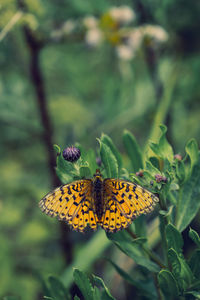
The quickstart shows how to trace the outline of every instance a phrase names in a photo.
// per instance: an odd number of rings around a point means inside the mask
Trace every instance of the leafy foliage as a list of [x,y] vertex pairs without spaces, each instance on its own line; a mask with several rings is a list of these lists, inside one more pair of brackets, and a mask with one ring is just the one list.
[[[127,230],[107,234],[108,239],[112,242],[126,255],[137,264],[138,271],[142,272],[143,268],[147,269],[145,277],[149,276],[150,283],[149,287],[145,286],[145,278],[141,281],[134,278],[130,275],[114,262],[110,261],[111,264],[124,280],[128,281],[132,285],[143,295],[148,292],[148,299],[155,299],[156,293],[159,293],[158,286],[164,298],[169,299],[174,299],[175,297],[192,295],[199,292],[198,279],[199,281],[199,249],[194,249],[189,261],[184,257],[183,252],[184,241],[181,232],[187,227],[197,214],[199,208],[198,199],[200,198],[198,180],[199,182],[199,169],[200,161],[196,160],[198,150],[194,142],[187,144],[186,156],[190,154],[190,160],[188,165],[187,160],[183,158],[183,163],[182,168],[187,169],[187,179],[183,182],[179,174],[180,172],[177,167],[177,162],[174,156],[172,147],[166,139],[166,126],[161,126],[161,135],[157,143],[149,144],[153,152],[152,156],[146,159],[144,163],[143,176],[137,179],[141,184],[147,186],[160,195],[160,221],[161,225],[160,229],[165,241],[163,244],[163,252],[167,254],[167,262],[152,251],[147,245],[148,236],[144,235],[138,236],[134,233],[134,224]],[[118,167],[122,162],[119,152],[110,137],[103,135],[99,141],[100,147],[100,154],[104,176],[117,177],[119,169],[119,178],[123,173],[125,169]],[[93,282],[100,285],[103,289],[101,293],[96,285],[93,286],[86,274],[76,269],[74,272],[74,280],[85,299],[114,299],[101,279],[97,277],[93,276]],[[58,174],[62,180],[64,177],[63,173],[70,173],[73,180],[77,178],[81,178],[81,174],[80,170],[85,166],[90,169],[90,164],[84,155],[79,161],[71,165],[71,170],[69,171],[68,162],[65,166],[60,150],[57,150],[59,154],[57,158]],[[125,137],[127,147],[127,151],[131,161],[132,157],[131,147],[133,147],[133,152],[141,158],[141,150],[131,134],[126,132]],[[190,237],[199,248],[200,243],[200,238],[195,230],[190,229],[189,234]],[[154,284],[153,276],[157,276],[159,286]],[[158,181],[155,174],[161,174]],[[193,294],[191,294],[191,287],[193,287]],[[60,149],[57,145],[55,149]],[[167,178],[167,180],[162,180],[162,178]],[[171,207],[169,211],[167,207]]]
[[[199,132],[199,89],[200,85],[199,74],[200,63],[199,52],[199,1],[161,1],[84,0],[53,1],[29,0],[1,0],[0,11],[0,95],[1,169],[0,192],[0,262],[0,298],[7,300],[58,299],[81,299],[89,290],[94,299],[131,298],[134,293],[134,299],[200,299],[200,224],[199,219],[200,187]],[[107,236],[103,230],[83,235],[69,231],[67,226],[42,215],[36,204],[47,192],[54,189],[57,185],[92,176],[99,167],[105,177],[112,176],[134,181],[159,195],[160,203],[151,215],[141,216],[126,231]],[[64,160],[61,149],[73,145],[81,149],[81,157],[74,165]],[[121,7],[129,21],[116,21],[113,16],[119,15]],[[89,43],[91,36],[100,37],[98,45]],[[160,37],[165,39],[165,43],[158,42]],[[153,35],[148,35],[148,30],[153,30]],[[86,291],[82,289],[86,282]]]

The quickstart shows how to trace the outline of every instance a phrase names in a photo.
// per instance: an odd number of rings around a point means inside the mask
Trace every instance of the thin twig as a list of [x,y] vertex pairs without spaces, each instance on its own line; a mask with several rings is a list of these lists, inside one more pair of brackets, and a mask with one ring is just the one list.
[[0,43],[4,38],[11,30],[14,26],[20,19],[22,17],[23,13],[22,11],[17,11],[7,24],[5,26],[0,33]]
[[[23,28],[26,42],[30,52],[30,58],[29,67],[32,85],[33,85],[36,95],[36,99],[41,122],[43,128],[42,137],[43,142],[46,148],[47,157],[48,161],[48,165],[51,177],[53,187],[59,186],[61,184],[56,174],[55,169],[56,162],[54,153],[53,144],[53,128],[47,105],[47,97],[45,89],[44,79],[40,63],[40,54],[45,42],[37,38],[37,34],[32,32],[30,28],[26,24]],[[63,254],[67,263],[70,263],[72,259],[72,246],[69,239],[69,228],[62,221],[60,224],[61,233],[61,237],[60,242],[63,249]],[[18,0],[19,8],[22,10],[27,11],[23,0]]]

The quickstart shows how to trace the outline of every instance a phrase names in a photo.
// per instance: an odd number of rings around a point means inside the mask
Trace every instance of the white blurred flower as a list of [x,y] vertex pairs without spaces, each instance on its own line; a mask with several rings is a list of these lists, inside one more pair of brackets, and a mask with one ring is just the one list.
[[85,37],[86,43],[90,46],[94,47],[99,46],[103,39],[103,36],[102,31],[98,28],[91,28],[93,29],[89,29],[86,33]]
[[69,20],[65,22],[64,21],[62,28],[62,30],[64,34],[68,34],[72,33],[76,26],[76,24],[73,20]]
[[133,50],[130,46],[126,45],[120,45],[116,47],[117,56],[122,60],[126,61],[130,61],[134,56],[135,55]]
[[146,25],[142,26],[142,28],[143,34],[153,39],[158,42],[166,42],[168,39],[168,34],[161,26],[157,25]]
[[62,38],[62,30],[60,29],[56,29],[58,30],[53,30],[50,35],[53,40],[58,41]]
[[115,20],[120,23],[128,23],[135,19],[135,14],[133,10],[128,6],[124,5],[125,6],[113,7],[109,10],[109,15]]
[[91,29],[97,27],[98,23],[98,20],[93,16],[88,16],[83,19],[83,24],[86,28]]
[[143,36],[141,31],[140,28],[135,28],[137,29],[133,29],[128,32],[126,36],[126,43],[135,51],[140,47],[142,42]]
[[58,41],[67,35],[69,35],[73,32],[76,27],[76,22],[72,20],[67,20],[69,21],[64,22],[60,28],[58,29],[53,30],[51,33],[51,38],[52,38],[56,41]]

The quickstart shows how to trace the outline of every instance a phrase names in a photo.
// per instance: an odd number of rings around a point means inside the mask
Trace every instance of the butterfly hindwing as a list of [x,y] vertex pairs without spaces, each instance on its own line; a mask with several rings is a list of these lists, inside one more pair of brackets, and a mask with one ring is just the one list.
[[91,193],[87,193],[84,200],[79,206],[75,216],[68,222],[72,227],[73,229],[78,231],[83,232],[87,226],[90,226],[94,231],[97,227],[97,217],[94,211],[94,202],[91,196]]
[[39,205],[44,213],[53,217],[57,216],[61,220],[66,221],[70,225],[76,230],[83,231],[88,223],[94,230],[96,227],[96,218],[93,211],[92,188],[92,179],[85,179],[72,182],[71,184],[67,184],[57,188],[52,192],[47,194],[40,202]]
[[147,190],[138,185],[134,183],[123,180],[117,179],[105,179],[104,182],[105,205],[111,207],[111,200],[116,203],[116,209],[117,207],[116,214],[119,209],[121,218],[122,216],[124,220],[121,220],[122,226],[123,228],[131,223],[133,219],[142,214],[148,213],[152,210],[154,206],[159,200],[157,197]]
[[105,196],[104,201],[104,212],[102,218],[100,222],[100,225],[105,231],[110,232],[115,232],[122,229],[126,228],[131,222],[131,219],[127,219],[126,216],[124,216],[120,210],[119,205],[118,203],[111,198],[108,194],[104,194]]

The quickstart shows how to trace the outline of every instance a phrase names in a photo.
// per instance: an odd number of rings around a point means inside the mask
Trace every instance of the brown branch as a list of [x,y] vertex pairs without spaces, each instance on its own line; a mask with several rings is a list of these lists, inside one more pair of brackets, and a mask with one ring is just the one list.
[[146,61],[150,76],[151,76],[152,82],[154,87],[155,95],[157,102],[158,104],[163,94],[163,84],[159,77],[158,72],[158,59],[157,55],[156,50],[151,47],[146,47],[145,50]]
[[[53,146],[53,128],[50,117],[47,104],[47,97],[45,89],[44,80],[41,68],[40,61],[40,54],[42,49],[44,45],[44,42],[38,39],[35,33],[34,34],[26,24],[23,28],[25,37],[25,40],[30,52],[29,70],[30,72],[31,82],[35,90],[37,104],[41,122],[43,128],[42,137],[43,142],[46,149],[49,170],[53,187],[55,187],[61,184],[56,174],[55,169],[56,163]],[[60,242],[62,247],[64,256],[67,263],[69,263],[72,259],[72,247],[69,238],[69,229],[64,223],[60,223],[61,234],[61,238]],[[23,0],[18,0],[18,4],[20,9],[26,11],[26,8],[24,4]]]

